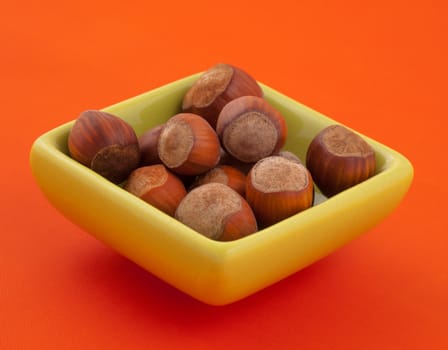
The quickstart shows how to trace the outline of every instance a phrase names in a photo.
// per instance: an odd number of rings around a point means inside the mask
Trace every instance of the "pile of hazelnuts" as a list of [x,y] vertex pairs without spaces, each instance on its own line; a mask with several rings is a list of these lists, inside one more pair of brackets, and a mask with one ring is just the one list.
[[295,154],[283,149],[287,136],[287,125],[283,116],[264,97],[258,82],[240,68],[227,64],[217,64],[206,71],[193,83],[184,96],[181,110],[162,124],[150,128],[138,137],[132,127],[118,116],[98,110],[86,110],[77,118],[68,136],[68,150],[73,158],[134,195],[207,237],[222,241],[234,240],[254,233],[313,206],[315,184],[325,196],[330,197],[371,177],[375,172],[375,153],[371,146],[357,134],[341,125],[331,125],[315,135],[308,147],[305,164]]

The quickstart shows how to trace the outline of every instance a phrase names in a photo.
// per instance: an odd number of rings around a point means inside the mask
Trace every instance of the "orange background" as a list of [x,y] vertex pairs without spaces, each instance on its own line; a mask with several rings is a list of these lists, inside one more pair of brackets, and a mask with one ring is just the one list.
[[[24,2],[7,1],[0,12],[1,127],[0,264],[0,349],[350,349],[448,349],[448,228],[446,216],[447,138],[447,1],[323,1],[280,0],[271,2],[231,0],[226,2],[198,1],[79,1],[67,2],[45,0]],[[31,176],[28,156],[33,140],[43,133],[76,117],[81,111],[103,107],[205,69],[219,61],[238,65],[267,85],[395,149],[408,157],[416,169],[413,185],[398,209],[378,226],[321,261],[240,302],[222,307],[207,306],[190,298],[131,263],[72,224],[47,203]]]

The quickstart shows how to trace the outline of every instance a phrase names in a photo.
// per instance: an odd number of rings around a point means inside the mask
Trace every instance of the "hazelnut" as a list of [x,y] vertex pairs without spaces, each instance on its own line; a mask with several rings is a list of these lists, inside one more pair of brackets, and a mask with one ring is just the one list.
[[282,115],[275,109],[263,98],[252,96],[244,96],[233,100],[224,107],[219,115],[216,128],[217,133],[225,150],[233,157],[243,162],[250,163],[254,163],[259,160],[275,153],[279,152],[285,143],[287,135],[287,128],[286,123]]
[[311,142],[307,150],[306,160],[306,164],[311,173],[316,184],[325,196],[330,197],[365,180],[374,175],[376,167],[375,153],[372,147],[360,136],[342,125],[332,125],[325,128],[316,135]]
[[167,214],[173,216],[180,202],[185,196],[187,193],[184,185],[180,179],[168,170],[161,164],[138,167],[130,175],[124,187],[129,192],[133,194]]
[[194,113],[199,115],[206,119],[214,129],[219,114],[222,108],[230,101],[241,96],[250,95],[262,97],[263,93],[260,86],[248,73],[237,67],[227,64],[220,63],[210,68],[200,76],[198,80],[192,85],[185,95],[182,104],[182,111],[187,112]]
[[94,110],[83,111],[79,116],[70,131],[68,138],[68,149],[71,157],[103,176],[114,183],[118,184],[125,180],[132,171],[138,166],[140,159],[140,152],[137,137],[133,129],[127,122],[116,116],[105,112]]
[[212,239],[222,241],[228,241],[237,239],[253,233],[257,231],[257,223],[252,210],[246,200],[235,191],[228,186],[220,183],[208,183],[193,189],[186,195],[177,208],[175,215],[176,219],[205,236]]
[[307,169],[302,165],[279,156],[271,156],[258,161],[252,168],[247,177],[246,184],[246,198],[254,212],[259,224],[264,227],[269,226],[300,212],[312,206],[314,195],[313,181],[311,175]]
[[303,164],[303,163],[299,157],[294,153],[290,151],[285,150],[281,150],[277,155],[283,157],[287,159],[295,162],[299,164]]
[[240,194],[241,196],[245,197],[245,186],[246,176],[243,172],[236,168],[228,165],[219,165],[214,168],[210,170],[203,174],[197,176],[192,186],[194,188],[204,184],[214,182],[221,183],[230,187]]
[[222,165],[228,165],[233,167],[239,170],[245,174],[245,175],[249,172],[251,168],[255,163],[249,163],[243,162],[235,158],[228,153],[223,149],[222,148],[221,156],[219,164]]
[[215,131],[203,118],[195,114],[189,113],[179,113],[168,120],[164,125],[160,133],[158,141],[158,154],[163,164],[176,173],[184,175],[197,175],[206,172],[218,164],[220,157],[220,143]]
[[140,166],[150,165],[162,163],[159,157],[157,148],[158,140],[163,124],[162,125],[158,125],[151,128],[144,132],[138,139],[141,155]]

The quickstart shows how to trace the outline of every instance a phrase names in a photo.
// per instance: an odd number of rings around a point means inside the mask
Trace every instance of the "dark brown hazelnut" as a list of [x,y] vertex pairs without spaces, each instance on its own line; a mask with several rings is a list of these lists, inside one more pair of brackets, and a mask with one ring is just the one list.
[[245,188],[246,176],[243,172],[236,168],[232,166],[226,165],[219,165],[203,174],[197,176],[195,180],[192,185],[192,189],[193,188],[203,185],[207,183],[211,183],[215,182],[224,184],[230,187],[244,197],[245,195]]
[[219,161],[221,152],[221,147],[216,133],[206,120],[196,114],[190,113],[179,113],[168,120],[164,125],[160,133],[158,141],[158,154],[163,164],[176,173],[184,175],[197,175],[205,172],[211,169],[217,165]]
[[303,165],[279,156],[272,156],[259,160],[253,167],[247,176],[246,185],[246,198],[254,212],[259,224],[263,227],[269,226],[298,213],[312,206],[314,194],[313,180],[310,173]]
[[175,214],[175,218],[199,233],[211,239],[222,241],[228,241],[238,239],[253,233],[257,231],[257,222],[252,210],[244,198],[228,186],[220,183],[208,183],[193,189],[186,195],[179,205]]
[[202,74],[186,93],[182,103],[182,111],[198,114],[207,120],[213,128],[215,128],[217,119],[220,112],[225,105],[232,100],[238,97],[249,95],[262,97],[263,93],[261,88],[257,82],[247,73],[241,69],[232,65],[220,63],[212,67]]
[[179,204],[186,194],[187,193],[184,185],[178,177],[172,173],[162,164],[157,164],[155,165],[145,166],[135,169],[130,175],[124,187],[128,191],[148,203],[167,214],[173,216]]
[[374,150],[361,136],[341,125],[332,125],[325,128],[316,135],[311,142],[307,150],[306,163],[307,167],[310,171],[317,186],[325,196],[330,197],[363,181],[374,175],[376,168],[376,159]]
[[141,155],[141,159],[140,164],[141,166],[152,165],[162,163],[159,157],[157,148],[158,140],[163,124],[152,127],[146,131],[138,138]]
[[68,149],[71,157],[103,176],[112,182],[118,184],[125,180],[132,171],[138,167],[140,159],[140,151],[137,137],[132,127],[122,119],[114,115],[101,111],[93,110],[89,110],[81,113],[71,129],[68,138]]
[[217,121],[216,131],[221,141],[223,148],[233,157],[243,162],[250,163],[254,163],[261,159],[279,152],[284,145],[287,137],[287,127],[286,122],[283,116],[263,98],[252,96],[244,96],[233,100],[226,105],[222,110]]

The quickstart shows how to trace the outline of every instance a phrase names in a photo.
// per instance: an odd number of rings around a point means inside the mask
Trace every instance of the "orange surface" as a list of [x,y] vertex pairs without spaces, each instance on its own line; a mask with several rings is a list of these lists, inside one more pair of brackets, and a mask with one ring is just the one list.
[[[68,3],[47,0],[4,3],[0,13],[1,131],[0,312],[0,350],[33,349],[403,349],[448,349],[448,229],[446,209],[448,163],[445,158],[447,122],[447,4],[443,0],[362,2],[356,1],[228,1],[220,4],[209,1],[170,2],[132,1],[80,1]],[[100,108],[204,69],[217,62],[226,62],[241,66],[265,84],[405,154],[415,166],[415,179],[408,194],[397,210],[380,225],[318,263],[242,301],[223,307],[206,306],[179,292],[115,253],[66,220],[45,200],[31,176],[28,159],[31,144],[40,134],[72,119],[85,109]]]

